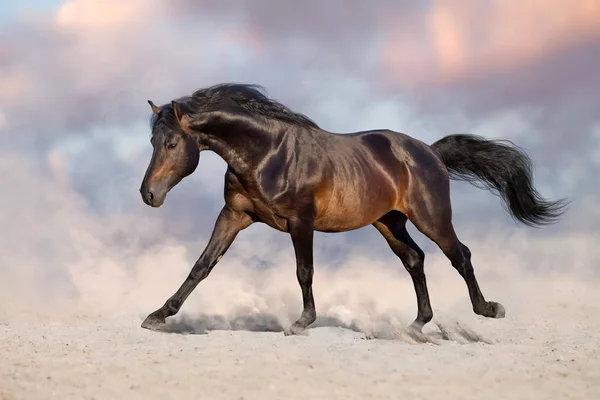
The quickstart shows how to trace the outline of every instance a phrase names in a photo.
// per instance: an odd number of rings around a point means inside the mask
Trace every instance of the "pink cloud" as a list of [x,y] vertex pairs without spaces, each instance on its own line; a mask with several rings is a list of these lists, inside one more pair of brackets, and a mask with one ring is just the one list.
[[[600,37],[600,2],[593,0],[574,0],[570,2],[533,0],[526,2],[510,2],[495,0],[483,3],[477,0],[433,0],[431,8],[422,20],[410,27],[390,25],[380,52],[383,68],[391,79],[398,82],[422,84],[449,83],[477,75],[484,75],[492,71],[530,65],[552,53],[594,37]],[[421,36],[428,39],[418,41]]]
[[100,29],[107,30],[138,22],[145,19],[151,11],[156,9],[157,3],[153,0],[107,0],[100,2],[84,0],[70,0],[63,4],[56,12],[55,19],[57,25],[64,29]]

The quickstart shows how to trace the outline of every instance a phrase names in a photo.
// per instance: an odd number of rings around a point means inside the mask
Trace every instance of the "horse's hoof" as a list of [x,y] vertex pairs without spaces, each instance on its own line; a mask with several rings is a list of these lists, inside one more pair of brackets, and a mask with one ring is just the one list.
[[143,322],[141,325],[142,328],[155,331],[163,329],[165,325],[165,318],[162,318],[153,314],[150,314]]
[[415,320],[410,326],[409,324],[408,330],[412,331],[413,332],[417,332],[415,333],[420,334],[422,333],[422,329],[424,325],[420,322]]
[[416,342],[417,343],[428,343],[429,341],[427,337],[423,334],[422,329],[424,325],[421,323],[416,321],[409,325],[408,327],[405,331],[406,335]]
[[303,336],[307,336],[308,332],[307,334],[306,328],[304,328],[298,324],[295,323],[288,328],[289,329],[284,330],[284,335],[286,336],[299,335]]
[[493,310],[493,313],[492,318],[497,318],[495,319],[504,318],[506,314],[506,313],[505,309],[503,305],[497,302],[490,301],[489,303]]

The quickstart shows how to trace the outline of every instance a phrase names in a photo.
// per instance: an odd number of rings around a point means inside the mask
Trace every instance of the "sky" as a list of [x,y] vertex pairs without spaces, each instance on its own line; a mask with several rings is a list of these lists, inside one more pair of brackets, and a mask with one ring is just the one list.
[[[161,209],[151,209],[142,203],[138,190],[151,154],[148,98],[160,105],[204,86],[227,81],[254,83],[264,86],[268,94],[294,110],[306,114],[328,131],[344,132],[381,128],[397,130],[430,144],[446,134],[468,132],[488,137],[510,139],[528,151],[535,164],[535,184],[546,198],[568,198],[572,204],[560,223],[540,230],[516,225],[504,212],[497,197],[466,184],[452,182],[453,219],[460,238],[472,249],[476,271],[483,277],[497,279],[497,266],[507,264],[504,271],[534,274],[570,273],[585,279],[600,276],[599,232],[600,114],[600,75],[596,72],[600,57],[600,3],[595,0],[529,0],[520,2],[464,0],[378,0],[355,5],[339,0],[328,1],[142,0],[30,0],[0,4],[0,169],[3,189],[0,222],[5,228],[0,241],[0,269],[4,294],[43,301],[57,297],[79,298],[94,296],[107,302],[107,287],[120,282],[129,299],[145,310],[173,291],[202,251],[221,207],[225,163],[215,154],[204,152],[196,172],[173,189]],[[394,269],[405,283],[408,276],[373,228],[368,227],[345,234],[316,234],[316,268],[343,270],[361,260],[365,263]],[[288,236],[257,225],[244,232],[223,260],[229,267],[256,269],[285,268],[295,280],[291,246]],[[435,269],[446,267],[438,249],[412,227],[414,238],[436,262]],[[131,287],[143,284],[153,290],[148,300]],[[169,284],[160,285],[168,271],[177,271]],[[152,282],[141,279],[149,270],[158,271]]]

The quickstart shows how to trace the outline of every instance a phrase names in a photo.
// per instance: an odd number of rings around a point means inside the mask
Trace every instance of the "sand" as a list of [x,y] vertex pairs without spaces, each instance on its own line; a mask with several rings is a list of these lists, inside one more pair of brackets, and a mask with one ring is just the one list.
[[[286,337],[281,331],[280,317],[245,310],[219,316],[192,313],[193,305],[169,322],[169,333],[148,331],[138,327],[145,315],[125,312],[115,316],[77,312],[56,314],[51,311],[8,312],[5,304],[0,323],[0,399],[134,399],[185,398],[220,399],[511,399],[600,399],[600,308],[597,302],[597,285],[580,282],[544,286],[545,295],[534,302],[520,302],[515,295],[506,301],[507,319],[492,320],[472,315],[464,295],[445,312],[436,309],[437,325],[431,322],[425,330],[426,343],[419,343],[402,333],[402,323],[389,318],[369,323],[342,322],[341,313],[322,316],[306,336]],[[407,316],[414,310],[407,302]]]

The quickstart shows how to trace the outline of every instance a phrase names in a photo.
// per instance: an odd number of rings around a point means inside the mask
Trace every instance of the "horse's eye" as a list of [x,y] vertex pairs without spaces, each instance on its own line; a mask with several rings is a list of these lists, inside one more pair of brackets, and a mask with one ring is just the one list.
[[166,149],[174,149],[177,145],[177,143],[168,143],[166,147],[168,148]]

